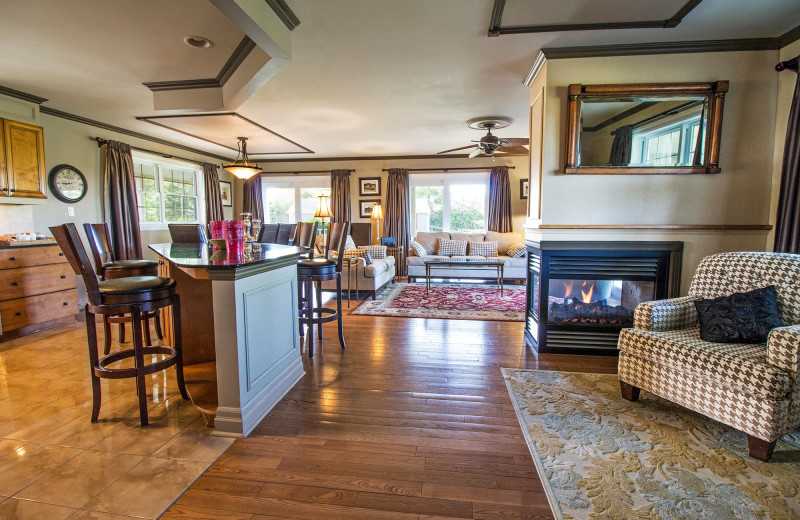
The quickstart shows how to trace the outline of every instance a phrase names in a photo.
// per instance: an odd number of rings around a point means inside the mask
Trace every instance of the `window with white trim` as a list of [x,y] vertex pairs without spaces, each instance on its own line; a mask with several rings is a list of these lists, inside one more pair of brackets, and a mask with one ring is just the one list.
[[331,187],[331,181],[330,176],[262,176],[262,198],[264,210],[264,223],[288,223],[322,221],[322,219],[314,217],[318,206],[318,196],[323,195],[330,197]]
[[[694,156],[701,124],[702,105],[695,105],[688,108],[655,120],[634,129],[632,134],[631,153],[631,166],[691,166],[694,162]],[[701,153],[703,144],[701,141]]]
[[414,236],[417,232],[438,231],[474,233],[486,232],[488,224],[489,172],[436,175],[432,174],[410,174],[411,230]]
[[134,152],[133,157],[135,182],[140,224],[141,228],[162,228],[171,223],[200,223],[204,221],[205,208],[202,177],[202,171],[196,164]]

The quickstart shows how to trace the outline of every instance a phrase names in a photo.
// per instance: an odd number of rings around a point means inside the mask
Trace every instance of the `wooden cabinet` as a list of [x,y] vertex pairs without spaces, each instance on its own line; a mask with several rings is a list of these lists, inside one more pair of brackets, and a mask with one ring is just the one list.
[[2,119],[2,146],[0,152],[0,197],[46,198],[45,177],[46,177],[44,155],[43,132],[41,127],[25,123]]
[[48,244],[0,248],[0,341],[73,322],[78,311],[78,305],[75,275],[57,244]]

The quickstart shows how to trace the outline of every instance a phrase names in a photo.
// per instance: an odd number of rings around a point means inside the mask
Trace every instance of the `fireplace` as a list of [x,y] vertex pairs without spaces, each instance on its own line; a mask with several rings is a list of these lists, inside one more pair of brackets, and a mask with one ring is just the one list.
[[525,333],[526,342],[539,352],[560,352],[606,354],[615,354],[620,329],[632,326],[635,308],[641,302],[677,296],[679,288],[683,242],[585,242],[543,241],[528,243],[528,292]]

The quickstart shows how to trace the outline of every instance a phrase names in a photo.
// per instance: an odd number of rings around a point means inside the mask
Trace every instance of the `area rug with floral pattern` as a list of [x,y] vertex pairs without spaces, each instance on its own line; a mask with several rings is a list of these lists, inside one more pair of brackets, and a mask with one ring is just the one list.
[[798,519],[800,513],[800,430],[778,441],[773,458],[768,464],[747,457],[746,437],[743,433],[643,391],[639,402],[628,402],[621,398],[617,376],[609,375],[511,369],[503,369],[506,384],[556,519],[776,519]]
[[499,287],[495,285],[461,284],[432,284],[430,290],[426,291],[425,284],[405,283],[397,283],[389,286],[378,293],[375,300],[365,301],[350,313],[353,314],[383,316],[500,321],[524,321],[525,311],[525,286],[505,286],[501,297]]

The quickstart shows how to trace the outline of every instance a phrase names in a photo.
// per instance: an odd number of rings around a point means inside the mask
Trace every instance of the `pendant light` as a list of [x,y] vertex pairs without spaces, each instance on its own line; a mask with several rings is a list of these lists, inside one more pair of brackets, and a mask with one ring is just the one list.
[[239,178],[245,180],[260,172],[261,168],[249,161],[246,149],[247,137],[238,137],[238,146],[239,152],[235,161],[230,164],[223,166],[223,169],[229,172]]

